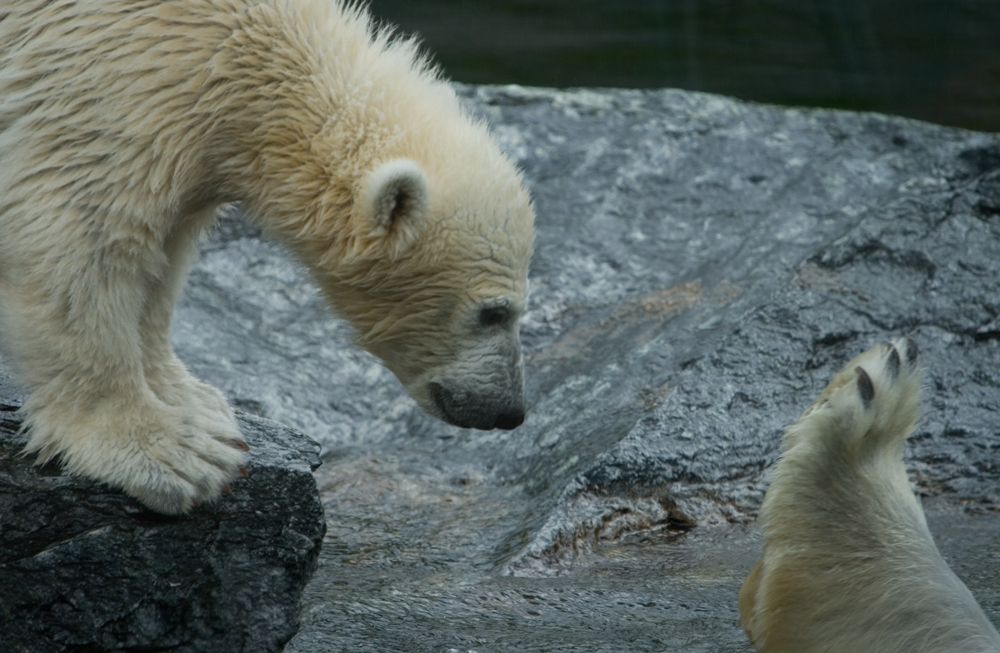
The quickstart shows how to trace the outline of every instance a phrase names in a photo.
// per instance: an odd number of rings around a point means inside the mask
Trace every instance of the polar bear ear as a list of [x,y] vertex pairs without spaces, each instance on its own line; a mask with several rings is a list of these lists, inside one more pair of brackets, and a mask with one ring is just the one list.
[[398,249],[405,247],[410,241],[429,206],[429,191],[426,177],[417,163],[408,159],[396,159],[382,165],[369,175],[359,202],[372,236],[393,241]]

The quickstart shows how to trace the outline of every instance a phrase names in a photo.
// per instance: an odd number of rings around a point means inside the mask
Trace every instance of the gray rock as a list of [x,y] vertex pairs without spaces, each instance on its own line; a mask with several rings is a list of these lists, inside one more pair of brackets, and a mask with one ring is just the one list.
[[19,434],[18,393],[7,385],[0,385],[0,524],[0,651],[50,653],[68,651],[147,650],[207,653],[281,651],[298,628],[303,588],[314,572],[326,524],[312,472],[319,465],[318,446],[300,433],[252,415],[239,415],[241,429],[251,449],[247,465],[250,477],[232,482],[232,494],[181,517],[159,516],[121,493],[64,475],[54,464],[36,468],[18,454],[27,438]]
[[[520,156],[529,177],[554,180],[535,189],[542,217],[558,216],[541,245],[539,266],[586,278],[570,261],[579,247],[567,238],[571,223],[558,217],[567,209],[587,243],[584,259],[605,262],[605,272],[592,278],[606,299],[532,348],[528,358],[557,361],[533,368],[535,383],[558,385],[577,360],[585,387],[601,387],[599,410],[585,391],[576,413],[601,412],[605,421],[632,412],[615,439],[566,484],[560,483],[560,499],[535,538],[507,566],[514,571],[540,557],[554,564],[567,544],[578,550],[597,525],[626,509],[630,520],[663,524],[690,519],[702,524],[742,522],[754,518],[764,487],[762,470],[777,457],[781,428],[808,407],[838,367],[874,342],[910,333],[918,339],[929,374],[927,417],[910,442],[907,461],[922,492],[995,511],[1000,507],[1000,394],[997,389],[1000,262],[1000,143],[996,136],[953,130],[885,116],[824,111],[781,110],[680,92],[569,93],[551,96],[483,90],[488,113],[522,125],[517,138],[535,144],[567,131],[566,145]],[[559,279],[550,296],[543,273],[532,298],[541,305],[579,306],[586,299],[565,297],[568,284]],[[596,440],[581,420],[572,437],[551,447],[567,456]],[[622,508],[622,496],[653,503],[654,508]],[[634,288],[632,297],[613,298],[615,287]],[[580,161],[594,160],[596,169],[578,173]]]
[[527,423],[512,433],[464,432],[423,417],[389,373],[351,344],[347,327],[331,319],[303,271],[232,212],[207,244],[176,318],[174,345],[197,374],[223,388],[236,403],[306,431],[324,443],[326,464],[317,472],[330,526],[317,574],[308,590],[302,628],[287,651],[749,651],[737,624],[737,591],[759,552],[754,521],[784,427],[811,403],[838,367],[876,341],[914,334],[928,369],[925,420],[906,448],[907,462],[942,550],[996,623],[1000,618],[1000,573],[993,546],[1000,531],[1000,303],[1000,138],[873,114],[775,108],[690,92],[458,87],[471,110],[485,117],[525,173],[535,198],[539,235],[531,271],[532,295],[522,326],[530,407]]
[[996,622],[1000,616],[1000,580],[990,548],[1000,530],[997,299],[1000,269],[1000,138],[877,115],[764,107],[696,93],[460,87],[471,109],[488,119],[532,186],[539,220],[530,305],[522,323],[531,407],[527,423],[511,434],[463,432],[421,416],[392,377],[350,343],[347,328],[331,319],[300,269],[231,214],[208,244],[178,315],[174,343],[198,374],[225,389],[234,401],[311,433],[324,443],[326,464],[318,473],[330,526],[319,572],[309,589],[304,624],[288,651],[655,651],[747,651],[748,646],[736,623],[738,587],[758,555],[754,520],[784,427],[809,405],[838,367],[874,342],[907,333],[917,337],[928,372],[926,417],[907,447],[907,461],[942,549]]
[[190,368],[244,409],[305,431],[324,445],[324,465],[316,472],[329,526],[318,570],[306,593],[303,625],[286,652],[750,651],[737,623],[737,591],[759,552],[754,521],[783,428],[811,403],[838,367],[876,341],[914,334],[927,370],[925,416],[905,455],[941,550],[996,624],[1000,621],[1000,572],[995,549],[1000,523],[1000,138],[879,115],[768,107],[690,92],[458,87],[470,109],[486,118],[525,173],[536,201],[539,234],[531,272],[532,294],[522,326],[530,407],[526,423],[512,433],[463,431],[425,417],[378,362],[351,344],[349,329],[332,318],[302,269],[231,210],[205,245],[175,318],[173,343]]

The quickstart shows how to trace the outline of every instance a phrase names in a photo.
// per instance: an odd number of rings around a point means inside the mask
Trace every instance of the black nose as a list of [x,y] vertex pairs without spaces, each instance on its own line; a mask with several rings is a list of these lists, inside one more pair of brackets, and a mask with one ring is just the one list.
[[523,410],[514,411],[502,413],[498,415],[494,424],[495,429],[512,430],[518,427],[524,422],[525,414]]
[[459,427],[486,430],[497,429],[512,430],[521,425],[525,418],[525,413],[523,397],[513,401],[509,400],[498,406],[487,398],[477,397],[466,393],[454,392],[437,382],[432,382],[427,385],[430,396],[443,420]]

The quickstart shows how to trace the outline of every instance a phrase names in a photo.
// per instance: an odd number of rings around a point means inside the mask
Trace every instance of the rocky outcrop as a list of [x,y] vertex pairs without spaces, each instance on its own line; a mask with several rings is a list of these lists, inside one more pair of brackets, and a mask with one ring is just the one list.
[[207,653],[281,651],[298,628],[303,587],[314,572],[325,528],[322,509],[312,472],[319,465],[318,446],[300,433],[252,415],[239,415],[241,429],[251,449],[247,464],[249,477],[232,482],[232,494],[181,517],[160,516],[119,492],[68,477],[55,465],[34,468],[19,452],[27,438],[18,434],[20,395],[0,377],[0,651],[32,653],[119,650],[203,652]]
[[175,346],[196,373],[224,390],[236,404],[309,432],[325,445],[325,463],[317,473],[330,527],[319,570],[307,593],[303,625],[288,651],[739,651],[750,650],[736,623],[738,587],[759,553],[754,521],[785,424],[793,422],[842,364],[877,341],[913,334],[927,368],[925,417],[906,448],[906,460],[940,546],[994,621],[1000,621],[1000,573],[989,552],[1000,533],[1000,327],[1000,137],[878,115],[769,107],[689,92],[460,87],[470,109],[487,119],[528,178],[538,214],[538,239],[531,271],[531,297],[522,324],[530,411],[525,424],[511,433],[467,432],[422,416],[390,374],[352,345],[346,328],[332,319],[304,273],[235,214],[228,215],[204,250],[176,319]]
[[[289,653],[601,651],[750,651],[736,623],[738,587],[759,554],[754,522],[784,425],[793,422],[842,364],[877,341],[913,334],[927,368],[924,419],[906,447],[906,462],[941,550],[996,624],[1000,622],[1000,569],[995,560],[1000,511],[1000,137],[872,114],[777,108],[690,92],[459,87],[470,109],[487,119],[530,183],[539,220],[529,306],[522,323],[530,415],[512,433],[462,431],[422,415],[390,373],[350,343],[349,330],[331,317],[305,273],[232,210],[205,244],[175,318],[174,345],[189,367],[243,410],[299,428],[324,444],[324,465],[316,472],[329,528],[316,575],[307,590],[301,629],[286,649]],[[193,612],[173,622],[179,630],[199,622]]]
[[[777,109],[676,91],[543,94],[478,90],[488,113],[509,122],[529,177],[546,179],[536,190],[541,218],[559,225],[543,231],[538,268],[561,272],[554,282],[544,273],[532,279],[536,306],[565,306],[555,322],[536,326],[534,383],[560,385],[574,364],[589,368],[577,382],[577,428],[555,419],[571,438],[542,435],[554,451],[579,452],[596,418],[609,420],[602,432],[619,434],[560,489],[560,498],[535,538],[507,564],[513,573],[547,573],[598,539],[632,523],[651,525],[736,523],[753,520],[766,484],[765,468],[777,458],[781,430],[808,406],[839,366],[876,341],[911,334],[920,342],[929,378],[925,419],[908,444],[907,461],[917,488],[927,496],[943,495],[981,513],[1000,511],[1000,400],[998,331],[1000,272],[1000,138],[883,116],[818,110]],[[575,137],[558,146],[530,147],[571,129]],[[566,310],[592,292],[598,295],[579,317]],[[566,397],[541,392],[541,404],[566,403]],[[562,279],[574,274],[585,286],[574,292]],[[615,287],[632,288],[632,297],[614,298]],[[601,264],[590,276],[576,261]],[[587,244],[577,247],[572,232]]]

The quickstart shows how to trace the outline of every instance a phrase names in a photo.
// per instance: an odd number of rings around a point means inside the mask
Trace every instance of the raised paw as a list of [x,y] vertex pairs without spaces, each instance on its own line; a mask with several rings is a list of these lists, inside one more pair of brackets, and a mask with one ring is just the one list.
[[[891,343],[877,345],[852,361],[856,382],[857,396],[871,420],[869,435],[879,439],[889,436],[902,440],[910,434],[917,420],[921,377],[918,365],[918,350],[916,342],[910,336]],[[844,369],[850,373],[850,364]]]
[[890,343],[879,343],[849,362],[832,380],[814,404],[788,432],[788,444],[793,445],[804,437],[834,439],[857,445],[862,442],[873,444],[890,441],[901,442],[911,433],[918,419],[921,375],[918,363],[918,347],[912,337],[905,337]]
[[247,450],[234,420],[204,419],[181,408],[167,405],[152,395],[113,408],[107,405],[83,415],[66,411],[56,404],[30,411],[28,420],[31,436],[25,452],[38,454],[39,463],[59,455],[65,467],[72,473],[119,488],[154,510],[166,514],[183,514],[194,506],[214,500],[226,491],[232,479],[246,475],[242,453]]
[[917,345],[911,337],[876,346],[849,362],[835,377],[811,409],[787,431],[785,452],[774,471],[761,508],[762,556],[742,587],[740,598],[740,623],[759,653],[875,652],[1000,651],[1000,639],[968,590],[937,551],[918,497],[912,491],[903,458],[903,443],[917,422],[920,382]]

